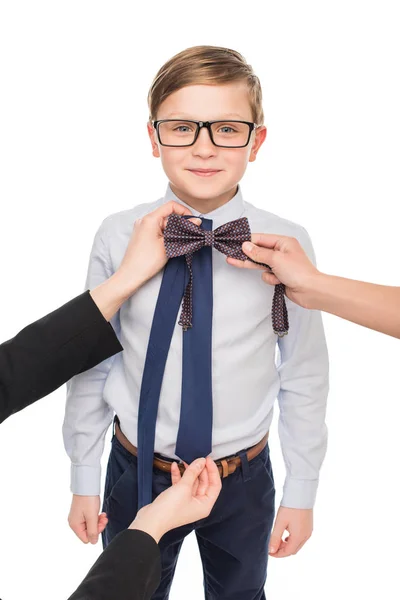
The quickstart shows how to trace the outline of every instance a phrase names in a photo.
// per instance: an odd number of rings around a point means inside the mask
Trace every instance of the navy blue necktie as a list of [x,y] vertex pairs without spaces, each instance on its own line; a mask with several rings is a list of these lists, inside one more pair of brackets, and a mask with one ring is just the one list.
[[[190,463],[197,458],[206,456],[211,453],[212,445],[212,375],[211,371],[213,290],[212,267],[212,246],[206,246],[194,254],[192,259],[193,285],[193,327],[186,330],[183,335],[183,355],[182,396],[180,422],[175,453],[181,460]],[[208,231],[212,231],[212,220],[203,219],[201,227]]]
[[[194,254],[192,264],[194,279],[193,291],[195,311],[192,328],[183,332],[183,353],[181,414],[177,442],[176,453],[179,458],[188,462],[200,456],[207,456],[211,451],[212,417],[211,360],[212,288],[212,247],[204,247]],[[178,313],[188,280],[188,272],[184,255],[169,260],[165,268],[153,319],[147,351],[141,387],[138,420],[138,509],[152,502],[152,479],[155,433],[159,399],[167,357]],[[212,230],[212,220],[203,219],[202,228]]]

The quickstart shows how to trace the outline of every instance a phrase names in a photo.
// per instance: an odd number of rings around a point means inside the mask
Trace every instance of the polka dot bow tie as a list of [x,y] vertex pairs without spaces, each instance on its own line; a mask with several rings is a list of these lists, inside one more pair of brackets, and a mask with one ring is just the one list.
[[[251,241],[251,232],[248,219],[244,217],[227,223],[212,231],[206,231],[185,218],[173,213],[168,218],[164,234],[164,241],[167,257],[172,258],[185,255],[186,263],[189,270],[189,279],[184,296],[182,310],[179,322],[184,331],[192,327],[192,299],[193,283],[192,262],[193,254],[206,246],[213,247],[227,256],[241,260],[249,260],[254,263],[270,268],[267,264],[257,262],[249,258],[242,250],[242,244],[246,241]],[[274,333],[281,337],[288,333],[289,328],[287,308],[285,301],[285,288],[283,284],[277,284],[275,288],[272,306],[272,322]]]

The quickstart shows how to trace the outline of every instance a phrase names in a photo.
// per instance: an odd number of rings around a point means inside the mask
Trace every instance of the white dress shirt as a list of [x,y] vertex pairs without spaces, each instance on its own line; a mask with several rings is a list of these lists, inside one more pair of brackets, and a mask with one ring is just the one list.
[[[326,451],[327,433],[325,423],[326,404],[328,389],[328,357],[320,312],[306,310],[286,299],[289,316],[289,334],[280,339],[272,331],[271,312],[274,287],[263,282],[260,270],[238,269],[226,263],[226,257],[213,247],[213,297],[212,376],[213,404],[212,459],[217,459],[234,454],[257,443],[269,429],[276,397],[279,404],[279,435],[287,472],[281,505],[294,508],[311,508],[315,501],[319,472]],[[100,491],[100,461],[104,448],[104,437],[115,413],[119,416],[122,430],[131,443],[137,446],[137,429],[140,389],[151,325],[162,278],[161,271],[137,291],[122,307],[111,322],[125,350],[86,372],[74,377],[68,384],[67,404],[63,430],[65,447],[72,463],[71,492],[81,495],[98,495]],[[95,237],[89,264],[86,289],[92,289],[113,274],[120,265],[130,239],[134,221],[170,200],[184,204],[168,186],[164,198],[110,216],[104,220]],[[182,367],[182,327],[176,322],[166,364],[157,417],[154,451],[176,460],[175,448],[180,417]],[[247,216],[252,232],[274,233],[296,237],[311,259],[315,260],[308,233],[300,226],[245,202],[239,187],[237,193],[229,202],[204,216],[213,221],[213,229],[232,220]],[[195,216],[201,214],[189,207]]]

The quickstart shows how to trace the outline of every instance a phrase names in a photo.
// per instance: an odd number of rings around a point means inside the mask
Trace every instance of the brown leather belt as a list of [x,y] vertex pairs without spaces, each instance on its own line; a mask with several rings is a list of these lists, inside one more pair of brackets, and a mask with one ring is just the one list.
[[[232,456],[216,460],[215,461],[222,479],[235,472],[237,468],[241,465],[241,460],[240,456]],[[132,444],[130,442],[122,432],[117,422],[115,422],[115,434],[118,440],[125,449],[133,455],[137,457],[137,448]],[[269,432],[267,432],[260,442],[250,448],[246,453],[249,462],[259,455],[266,445],[268,440]],[[154,456],[153,466],[165,472],[170,472],[172,462],[167,461]],[[183,474],[185,470],[184,464],[177,461],[178,466],[181,474]]]

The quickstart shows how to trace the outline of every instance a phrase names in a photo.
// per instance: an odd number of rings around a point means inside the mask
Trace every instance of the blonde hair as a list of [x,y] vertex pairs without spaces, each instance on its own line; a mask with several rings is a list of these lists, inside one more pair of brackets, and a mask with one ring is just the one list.
[[161,67],[153,81],[148,94],[149,120],[156,120],[159,107],[166,98],[176,91],[190,85],[206,84],[211,85],[219,85],[236,81],[245,81],[248,87],[250,104],[254,122],[260,125],[264,124],[264,115],[262,105],[262,93],[260,81],[242,55],[237,51],[227,48],[203,45],[188,48],[175,55]]

